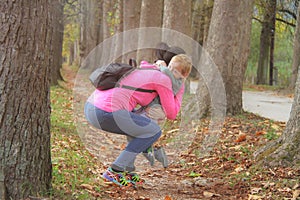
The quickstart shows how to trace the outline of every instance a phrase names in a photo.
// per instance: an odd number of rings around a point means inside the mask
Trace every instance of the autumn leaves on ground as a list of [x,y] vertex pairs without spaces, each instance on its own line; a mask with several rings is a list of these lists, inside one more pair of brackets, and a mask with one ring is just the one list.
[[[69,68],[65,74],[66,83],[61,83],[62,87],[55,87],[51,89],[52,117],[52,151],[53,173],[53,184],[52,199],[147,199],[156,200],[161,199],[165,200],[182,199],[258,199],[299,199],[300,189],[299,181],[300,175],[300,170],[281,168],[267,168],[257,167],[253,157],[253,152],[265,143],[275,139],[280,135],[285,127],[285,123],[276,122],[248,113],[233,117],[226,117],[218,142],[209,156],[201,158],[197,155],[197,149],[201,149],[202,140],[208,130],[209,119],[203,119],[199,124],[194,142],[188,150],[178,155],[180,162],[173,163],[166,169],[158,167],[154,168],[149,167],[139,175],[147,181],[144,185],[134,188],[121,189],[110,184],[103,182],[101,175],[106,168],[102,163],[87,150],[79,137],[74,124],[72,105],[72,81],[74,73]],[[170,137],[167,133],[178,128],[176,123],[168,122],[168,126],[164,129],[162,139],[164,144]]]

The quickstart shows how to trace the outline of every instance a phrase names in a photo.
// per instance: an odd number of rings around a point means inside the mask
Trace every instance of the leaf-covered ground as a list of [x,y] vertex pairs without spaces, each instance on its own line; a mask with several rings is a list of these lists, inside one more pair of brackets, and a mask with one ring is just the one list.
[[[176,155],[172,154],[172,150],[167,151],[170,157],[177,157],[177,162],[172,162],[166,170],[158,164],[152,168],[146,163],[137,170],[146,183],[136,188],[127,188],[123,189],[104,182],[101,177],[107,166],[87,150],[78,135],[74,124],[72,104],[73,97],[70,89],[73,85],[64,83],[62,87],[52,88],[52,150],[53,172],[53,186],[52,199],[145,199],[157,200],[161,199],[165,200],[184,199],[270,199],[299,199],[300,189],[300,170],[289,168],[256,168],[256,162],[253,158],[253,152],[265,143],[275,139],[281,135],[286,123],[276,122],[248,113],[237,116],[226,118],[217,143],[207,157],[199,157],[198,150],[203,148],[203,139],[207,133],[210,119],[203,119],[193,131],[196,136],[189,148]],[[166,145],[178,128],[176,123],[168,122],[168,126],[164,130],[163,136],[160,141],[160,145]],[[65,76],[68,81],[72,80],[72,71],[68,71]],[[111,144],[118,148],[122,148],[121,144]]]

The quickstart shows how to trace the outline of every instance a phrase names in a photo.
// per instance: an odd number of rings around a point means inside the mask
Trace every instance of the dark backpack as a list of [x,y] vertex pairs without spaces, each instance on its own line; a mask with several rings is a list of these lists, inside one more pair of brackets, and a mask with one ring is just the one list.
[[124,63],[112,63],[108,65],[100,68],[97,68],[89,77],[89,78],[91,82],[94,86],[96,88],[99,90],[105,90],[110,89],[116,87],[120,87],[128,89],[133,90],[144,92],[148,92],[151,93],[156,91],[154,90],[149,90],[140,88],[136,88],[131,86],[124,85],[120,86],[119,84],[119,80],[129,74],[133,71],[140,69]]

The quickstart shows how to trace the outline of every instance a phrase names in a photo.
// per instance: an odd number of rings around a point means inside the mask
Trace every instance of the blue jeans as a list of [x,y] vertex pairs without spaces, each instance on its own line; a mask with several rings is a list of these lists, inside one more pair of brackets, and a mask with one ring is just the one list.
[[85,115],[87,120],[95,127],[102,130],[118,134],[126,135],[132,138],[128,143],[125,150],[130,152],[139,153],[144,151],[154,143],[161,135],[161,130],[156,122],[148,118],[132,112],[125,110],[120,110],[113,112],[107,112],[96,107],[92,103],[87,102],[84,109]]

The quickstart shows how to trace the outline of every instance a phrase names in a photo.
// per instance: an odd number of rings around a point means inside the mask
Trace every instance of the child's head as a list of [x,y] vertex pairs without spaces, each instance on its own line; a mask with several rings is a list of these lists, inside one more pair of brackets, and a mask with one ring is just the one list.
[[177,46],[173,46],[169,48],[168,48],[166,52],[164,53],[163,58],[163,59],[167,65],[169,64],[171,60],[175,55],[184,54],[186,53],[183,49]]
[[171,59],[171,60],[168,67],[169,67],[172,72],[173,70],[174,76],[178,76],[175,78],[187,78],[189,75],[192,69],[192,61],[190,57],[184,54],[180,54],[175,56]]

